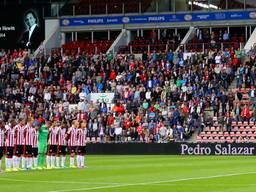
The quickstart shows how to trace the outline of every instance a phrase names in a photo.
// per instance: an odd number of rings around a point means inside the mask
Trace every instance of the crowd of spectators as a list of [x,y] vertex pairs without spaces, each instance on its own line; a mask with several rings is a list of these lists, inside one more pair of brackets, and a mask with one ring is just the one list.
[[230,41],[231,38],[230,35],[227,30],[220,30],[217,32],[212,31],[211,33],[207,30],[197,29],[196,34],[196,36],[198,40],[204,42],[202,41],[214,43],[219,42],[226,41]]
[[245,41],[244,35],[241,28],[241,32],[240,30],[235,30],[237,31],[230,30],[230,32],[226,29],[212,29],[211,31],[208,29],[201,29],[197,28],[195,33],[195,37],[192,40],[191,39],[187,45],[187,49],[191,49],[202,50],[211,48],[212,49],[219,49],[232,48],[236,49],[240,47]]
[[[28,118],[29,116],[64,122],[70,125],[72,120],[86,121],[88,130],[87,135],[90,140],[102,142],[156,142],[183,141],[189,138],[195,130],[200,129],[212,122],[205,113],[206,109],[213,108],[215,116],[224,117],[235,109],[233,102],[234,95],[228,91],[228,87],[236,77],[236,72],[239,67],[239,83],[244,84],[250,72],[254,77],[250,76],[250,82],[246,86],[253,86],[255,82],[255,59],[245,64],[240,63],[241,54],[239,50],[227,49],[223,51],[217,50],[209,50],[204,53],[190,52],[184,53],[181,49],[177,54],[171,50],[167,52],[155,51],[151,53],[145,52],[140,60],[131,54],[125,55],[100,54],[90,55],[84,52],[74,55],[62,54],[58,51],[53,51],[47,57],[41,56],[33,59],[27,50],[4,51],[0,50],[0,118],[7,122],[13,119]],[[112,93],[116,93],[112,104],[94,102],[87,97],[91,93]],[[71,108],[75,103],[75,107]]]

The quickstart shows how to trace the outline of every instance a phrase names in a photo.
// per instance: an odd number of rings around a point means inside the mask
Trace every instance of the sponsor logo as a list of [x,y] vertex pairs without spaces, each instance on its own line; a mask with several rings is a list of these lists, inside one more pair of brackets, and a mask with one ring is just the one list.
[[64,19],[63,21],[62,19],[62,24],[66,26],[70,24],[70,21],[68,19]]
[[184,18],[187,22],[188,21],[192,20],[192,15],[188,14],[184,16]]
[[155,17],[148,17],[148,21],[151,22],[158,22],[165,21],[165,17],[163,16],[159,16]]
[[256,17],[256,12],[250,12],[249,15],[250,18],[255,19]]
[[123,23],[129,23],[130,21],[129,17],[123,17],[122,20]]
[[198,18],[201,20],[205,20],[209,18],[211,16],[207,14],[205,15],[197,15],[197,19]]
[[82,20],[75,20],[72,22],[77,23],[84,24],[84,21]]
[[88,24],[97,24],[104,23],[104,19],[102,18],[96,18],[94,19],[88,19]]
[[226,18],[226,17],[225,13],[215,13],[217,14],[213,14],[215,15],[215,19],[220,20],[222,20]]
[[241,14],[231,14],[230,17],[233,18],[242,18],[244,16]]

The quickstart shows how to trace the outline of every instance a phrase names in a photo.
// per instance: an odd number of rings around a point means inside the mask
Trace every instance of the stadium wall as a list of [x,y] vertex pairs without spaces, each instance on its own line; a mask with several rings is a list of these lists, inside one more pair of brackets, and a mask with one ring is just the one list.
[[248,155],[256,155],[256,143],[247,143],[243,144],[235,143],[230,144],[228,143],[181,143],[172,142],[174,143],[165,143],[159,144],[153,143],[149,144],[143,143],[128,143],[118,144],[114,143],[94,144],[87,144],[87,154],[108,155]]

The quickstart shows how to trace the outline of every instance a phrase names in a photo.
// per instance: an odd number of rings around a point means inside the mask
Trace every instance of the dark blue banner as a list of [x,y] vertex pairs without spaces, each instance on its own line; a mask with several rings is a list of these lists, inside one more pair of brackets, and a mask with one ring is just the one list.
[[234,12],[220,12],[190,13],[170,14],[148,15],[125,16],[118,16],[86,17],[64,18],[60,18],[60,26],[64,27],[73,26],[99,25],[104,25],[127,24],[136,24],[157,23],[161,23],[184,22],[195,22],[210,21],[233,20],[247,20],[256,19],[256,11],[238,11]]

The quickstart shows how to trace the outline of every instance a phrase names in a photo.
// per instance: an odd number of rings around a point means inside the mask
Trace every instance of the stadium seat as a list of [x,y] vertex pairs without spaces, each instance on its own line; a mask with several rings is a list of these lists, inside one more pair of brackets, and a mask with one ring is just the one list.
[[240,126],[239,129],[239,131],[244,132],[242,131],[246,131],[245,130],[244,126]]
[[233,132],[230,132],[230,136],[232,137],[237,135]]
[[250,121],[249,125],[252,126],[254,126],[254,122],[252,121]]

